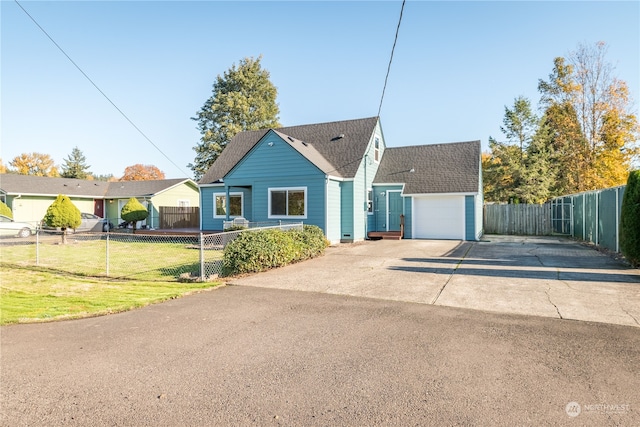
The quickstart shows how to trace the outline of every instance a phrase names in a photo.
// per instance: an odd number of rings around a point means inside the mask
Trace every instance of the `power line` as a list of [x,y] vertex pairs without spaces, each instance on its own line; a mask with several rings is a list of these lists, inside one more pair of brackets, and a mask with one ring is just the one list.
[[136,125],[97,85],[80,67],[64,50],[28,12],[17,0],[13,0],[34,23],[49,39],[62,53],[95,88],[143,137],[160,153],[182,173],[186,176],[188,176],[188,174],[184,172],[180,166],[179,166],[166,154]]
[[379,117],[380,115],[383,101],[388,79],[393,58],[395,48],[398,36],[400,26],[402,18],[404,6],[405,6],[405,0],[403,0],[402,4],[399,18],[396,31],[393,45],[386,75],[382,93],[378,112],[377,116]]

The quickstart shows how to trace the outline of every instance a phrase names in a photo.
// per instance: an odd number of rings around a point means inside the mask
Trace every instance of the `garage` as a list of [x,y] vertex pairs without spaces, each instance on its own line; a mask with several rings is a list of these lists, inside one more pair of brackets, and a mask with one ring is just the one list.
[[413,238],[430,239],[444,239],[465,240],[465,195],[431,195],[429,196],[421,196],[413,198],[412,219],[413,228],[412,233]]

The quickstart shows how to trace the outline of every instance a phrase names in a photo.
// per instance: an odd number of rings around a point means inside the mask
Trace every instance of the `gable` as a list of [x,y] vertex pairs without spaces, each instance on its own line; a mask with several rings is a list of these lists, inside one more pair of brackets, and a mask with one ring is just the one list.
[[403,147],[387,147],[375,177],[374,184],[404,184],[404,194],[451,193],[478,193],[480,186],[480,141],[463,142]]
[[[298,151],[322,170],[330,169],[332,175],[345,178],[353,178],[357,172],[363,156],[378,123],[378,117],[297,126],[274,129],[278,133],[305,143],[309,150],[302,149]],[[266,134],[268,130],[240,132],[231,140],[218,158],[201,179],[199,184],[208,184],[221,181],[249,152]]]
[[[289,137],[275,131],[270,130],[265,135],[225,176],[225,183],[231,185],[242,185],[257,179],[265,180],[265,178],[276,179],[288,177],[302,177],[324,174],[324,169],[330,167],[313,148],[294,138]],[[310,160],[305,154],[310,155],[316,162]],[[274,165],[276,165],[277,170],[274,174]],[[287,165],[285,167],[279,165]]]

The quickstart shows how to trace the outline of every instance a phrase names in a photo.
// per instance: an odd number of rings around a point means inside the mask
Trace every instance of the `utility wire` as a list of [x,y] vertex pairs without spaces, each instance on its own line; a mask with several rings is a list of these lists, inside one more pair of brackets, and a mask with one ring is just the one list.
[[377,116],[379,117],[381,112],[384,96],[386,89],[388,79],[393,58],[395,48],[398,36],[400,26],[402,18],[404,6],[405,6],[405,0],[403,0],[400,13],[393,45],[386,75],[382,93],[378,112]]
[[188,176],[188,174],[184,172],[180,166],[179,166],[166,154],[136,125],[97,85],[80,67],[45,30],[24,8],[17,0],[13,0],[34,23],[64,55],[80,72],[100,93],[145,139],[172,164],[182,173],[186,176]]

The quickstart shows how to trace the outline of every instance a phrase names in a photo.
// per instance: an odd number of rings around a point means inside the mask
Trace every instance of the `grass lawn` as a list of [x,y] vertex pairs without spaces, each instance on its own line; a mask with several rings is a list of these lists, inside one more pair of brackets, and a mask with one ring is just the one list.
[[217,286],[220,282],[206,282],[184,283],[172,281],[111,280],[104,278],[82,276],[39,267],[28,267],[2,262],[0,266],[0,324],[36,322],[87,317],[125,311],[185,295]]
[[[108,276],[112,278],[123,278],[147,281],[156,280],[165,281],[176,280],[181,273],[199,272],[200,254],[196,243],[186,239],[178,242],[160,236],[153,240],[146,241],[126,239],[143,239],[137,236],[115,236],[107,243],[102,235],[69,235],[69,243],[61,246],[57,238],[41,241],[39,245],[30,244],[0,246],[2,261],[16,265],[45,267],[77,275],[94,276]],[[206,263],[222,259],[222,251],[207,250],[204,254]]]

